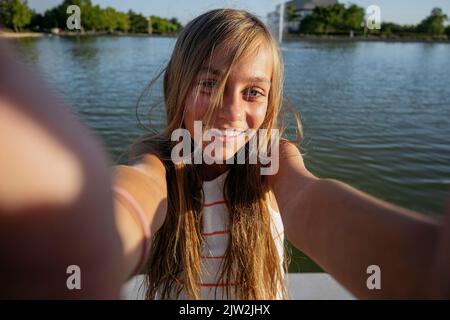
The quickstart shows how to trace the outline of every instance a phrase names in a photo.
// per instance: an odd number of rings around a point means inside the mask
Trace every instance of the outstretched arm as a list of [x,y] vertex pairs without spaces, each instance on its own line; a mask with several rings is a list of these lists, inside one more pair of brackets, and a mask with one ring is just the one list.
[[[0,40],[0,183],[0,284],[0,297],[13,298],[118,298],[122,284],[132,275],[138,271],[149,248],[151,236],[163,223],[167,207],[165,169],[161,161],[154,155],[146,155],[133,166],[117,166],[110,172],[110,165],[98,141],[40,81],[23,63],[9,45]],[[73,264],[80,268],[81,290],[67,288],[67,268]]]
[[148,154],[141,158],[140,162],[132,166],[116,166],[114,170],[113,191],[114,189],[115,215],[117,227],[123,244],[124,260],[123,278],[127,279],[131,276],[136,275],[142,268],[148,255],[154,233],[161,227],[166,217],[167,205],[167,191],[165,175],[165,167],[156,155],[152,154]]
[[[295,246],[313,259],[351,292],[361,298],[410,298],[431,297],[435,291],[430,291],[430,278],[438,242],[443,229],[439,222],[412,211],[401,208],[377,199],[336,180],[328,179],[318,179],[305,168],[301,154],[295,146],[289,143],[282,143],[280,147],[280,169],[276,176],[271,177],[271,183],[279,205],[285,227],[286,236]],[[366,283],[369,276],[366,269],[371,265],[378,265],[381,270],[381,290],[369,290]]]
[[429,276],[429,290],[431,298],[444,299],[450,299],[450,198],[447,198],[442,229],[438,237],[439,237],[433,260],[431,262],[431,270]]
[[[17,52],[0,39],[0,248],[0,298],[118,298],[122,282],[122,254],[121,243],[114,220],[109,163],[98,142],[89,132],[70,112],[17,57]],[[66,271],[70,265],[79,265],[81,290],[69,289],[66,282],[71,274]]]

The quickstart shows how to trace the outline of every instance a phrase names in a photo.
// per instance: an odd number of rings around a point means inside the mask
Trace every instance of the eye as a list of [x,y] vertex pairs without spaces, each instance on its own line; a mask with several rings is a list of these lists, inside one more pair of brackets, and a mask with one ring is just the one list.
[[201,80],[198,84],[202,89],[211,90],[216,86],[217,82],[216,80]]
[[250,88],[246,90],[245,96],[249,99],[256,99],[264,96],[264,94],[260,91],[254,88]]

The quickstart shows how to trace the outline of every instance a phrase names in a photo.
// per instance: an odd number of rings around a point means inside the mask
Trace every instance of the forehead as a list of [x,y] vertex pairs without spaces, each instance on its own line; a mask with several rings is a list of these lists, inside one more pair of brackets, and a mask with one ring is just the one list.
[[[267,45],[261,45],[251,52],[243,55],[233,65],[230,71],[230,77],[243,77],[247,78],[252,77],[264,78],[270,81],[271,80],[273,64],[273,56],[270,49]],[[210,59],[202,66],[201,73],[210,73],[220,75],[224,73],[227,68],[230,60],[226,49],[219,45],[215,50]]]

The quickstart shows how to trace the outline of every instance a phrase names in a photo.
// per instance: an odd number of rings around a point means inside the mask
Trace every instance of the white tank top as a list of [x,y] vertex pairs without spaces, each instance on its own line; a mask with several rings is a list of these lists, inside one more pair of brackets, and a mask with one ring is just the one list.
[[[232,283],[223,283],[219,282],[221,270],[221,265],[228,245],[229,235],[228,225],[229,215],[224,199],[223,192],[224,181],[229,171],[226,172],[212,180],[203,182],[203,187],[205,198],[202,221],[202,233],[204,240],[201,250],[201,284],[200,299],[222,299],[226,298],[226,293],[225,286],[232,286],[236,284]],[[284,229],[280,214],[269,206],[268,206],[272,219],[272,233],[280,260],[280,267],[284,275]],[[179,299],[189,299],[184,291],[180,294]],[[230,295],[229,299],[235,299],[233,296],[233,288],[229,288]],[[281,299],[281,293],[277,296]]]

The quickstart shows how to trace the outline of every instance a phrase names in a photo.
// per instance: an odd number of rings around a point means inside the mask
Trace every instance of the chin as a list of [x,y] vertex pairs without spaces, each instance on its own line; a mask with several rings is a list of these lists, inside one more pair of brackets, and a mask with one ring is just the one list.
[[[241,146],[240,146],[236,148],[236,147],[230,149],[226,149],[224,148],[222,152],[223,152],[223,156],[221,160],[224,162],[222,163],[226,163],[226,161],[231,161],[235,157],[239,150],[245,146],[245,144]],[[235,160],[234,162],[236,162]]]

